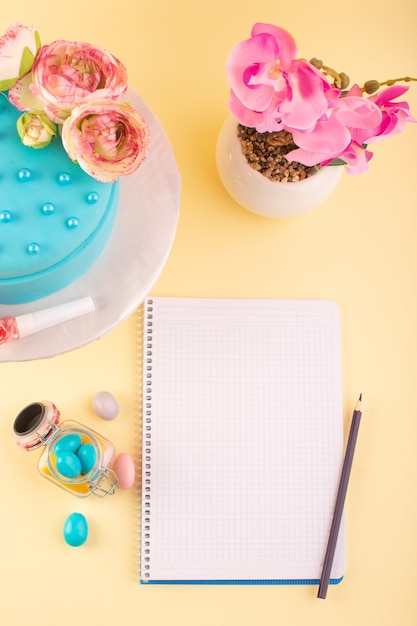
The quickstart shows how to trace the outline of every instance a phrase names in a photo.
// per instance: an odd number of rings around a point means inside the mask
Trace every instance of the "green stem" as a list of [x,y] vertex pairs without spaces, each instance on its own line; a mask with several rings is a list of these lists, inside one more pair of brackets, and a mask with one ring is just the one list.
[[391,79],[381,82],[374,80],[370,80],[366,82],[362,88],[362,91],[367,93],[372,94],[379,90],[383,86],[392,86],[398,82],[406,82],[417,81],[417,78],[406,76],[401,78]]

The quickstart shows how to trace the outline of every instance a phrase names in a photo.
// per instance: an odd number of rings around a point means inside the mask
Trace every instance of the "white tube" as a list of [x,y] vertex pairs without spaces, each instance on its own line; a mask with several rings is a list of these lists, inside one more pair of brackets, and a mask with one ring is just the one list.
[[80,299],[45,309],[32,313],[24,314],[16,317],[16,321],[18,326],[20,338],[28,336],[48,328],[95,311],[94,303],[92,298],[89,296]]

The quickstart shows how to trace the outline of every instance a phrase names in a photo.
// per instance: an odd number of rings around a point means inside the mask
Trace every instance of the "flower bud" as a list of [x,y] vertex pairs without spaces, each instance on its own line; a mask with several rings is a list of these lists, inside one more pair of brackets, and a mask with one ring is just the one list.
[[315,58],[310,59],[310,63],[315,67],[318,69],[321,69],[323,65],[322,61],[321,60],[314,57]]
[[350,80],[346,73],[342,72],[339,75],[340,83],[340,87],[341,89],[345,89],[348,87]]
[[381,85],[380,84],[377,80],[369,80],[364,83],[364,89],[367,94],[371,94],[375,93],[379,89]]
[[29,147],[40,149],[48,146],[56,133],[56,128],[54,123],[49,120],[45,114],[41,113],[24,113],[17,121],[17,130],[23,144]]

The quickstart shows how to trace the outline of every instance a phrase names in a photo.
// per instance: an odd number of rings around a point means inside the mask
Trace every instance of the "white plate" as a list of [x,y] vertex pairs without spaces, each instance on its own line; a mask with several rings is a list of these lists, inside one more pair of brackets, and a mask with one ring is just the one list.
[[15,342],[0,346],[0,362],[23,361],[49,357],[76,349],[102,336],[122,322],[134,312],[152,288],[165,264],[175,236],[179,214],[181,183],[173,152],[168,139],[158,120],[146,104],[136,93],[129,89],[126,97],[143,116],[150,128],[151,146],[147,159],[134,174],[121,179],[119,208],[111,238],[101,256],[86,273],[67,287],[54,294],[30,303],[15,305],[0,305],[0,318],[9,315],[15,316],[87,296],[92,296],[95,306],[95,312]]

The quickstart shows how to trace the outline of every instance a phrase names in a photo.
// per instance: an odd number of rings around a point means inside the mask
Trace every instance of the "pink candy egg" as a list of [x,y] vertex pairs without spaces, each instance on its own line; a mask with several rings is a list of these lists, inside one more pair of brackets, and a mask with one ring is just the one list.
[[129,489],[133,486],[135,479],[135,467],[134,462],[131,456],[127,453],[120,453],[117,457],[113,465],[113,469],[118,479],[118,486],[123,489]]

